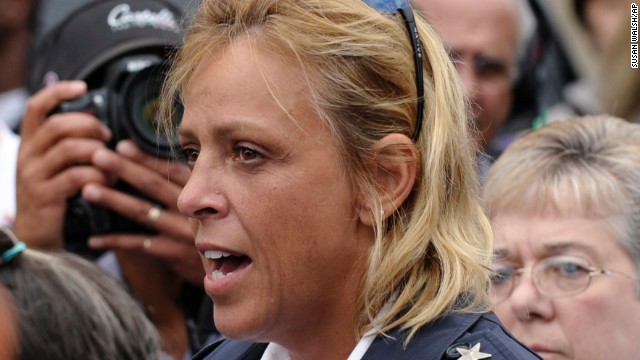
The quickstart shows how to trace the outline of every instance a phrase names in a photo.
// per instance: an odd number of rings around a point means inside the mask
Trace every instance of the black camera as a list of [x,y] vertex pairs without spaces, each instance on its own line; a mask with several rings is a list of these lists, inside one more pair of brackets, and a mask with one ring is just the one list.
[[[125,57],[109,66],[105,71],[104,86],[90,91],[84,96],[70,101],[62,102],[52,113],[81,112],[93,114],[111,130],[113,135],[107,146],[113,149],[120,140],[131,139],[144,151],[162,158],[172,158],[171,146],[176,142],[158,131],[156,115],[158,108],[161,88],[167,68],[167,62],[155,55],[138,55]],[[64,226],[65,242],[68,248],[82,251],[86,249],[86,241],[90,236],[110,233],[153,234],[154,230],[122,216],[105,208],[86,202],[79,194],[69,200]],[[123,181],[118,181],[112,188],[155,203],[155,201]]]

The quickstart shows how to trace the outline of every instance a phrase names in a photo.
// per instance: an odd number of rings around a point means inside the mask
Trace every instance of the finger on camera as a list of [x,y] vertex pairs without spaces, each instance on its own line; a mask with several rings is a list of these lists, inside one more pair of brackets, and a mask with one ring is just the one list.
[[84,95],[87,91],[87,86],[85,82],[81,81],[62,81],[51,86],[45,88],[39,91],[29,98],[27,103],[25,115],[22,122],[21,129],[21,136],[26,139],[30,138],[33,134],[40,126],[46,120],[47,114],[51,112],[61,101],[68,100]]
[[185,185],[188,179],[190,171],[186,165],[174,159],[165,159],[148,153],[140,149],[132,140],[127,139],[119,142],[116,146],[116,151],[120,154],[161,174],[164,178],[168,178],[173,182],[181,186]]
[[108,135],[104,130],[104,126],[94,117],[87,114],[73,113],[58,117],[54,117],[51,122],[47,122],[29,139],[23,139],[20,146],[18,160],[20,162],[27,158],[40,156],[45,153],[52,147],[59,142],[69,138],[89,138],[98,140],[104,142],[108,140]]
[[78,193],[88,184],[107,184],[108,180],[104,173],[91,166],[72,166],[61,172],[51,179],[48,183],[51,189],[55,190],[60,197],[68,198]]
[[[90,202],[110,209],[126,217],[146,226],[150,226],[148,219],[148,213],[151,205],[147,200],[141,199],[130,194],[124,193],[103,185],[93,184],[89,184],[82,189],[82,197]],[[180,237],[181,241],[188,242],[193,241],[193,236],[186,217],[176,212],[167,209],[163,209],[158,218],[154,223],[152,227],[163,233],[172,236]]]
[[[22,138],[18,155],[18,162],[21,163],[27,161],[32,158],[41,156],[57,143],[68,138],[91,138],[106,142],[105,135],[98,120],[90,115],[77,113],[78,114],[66,114],[65,118],[60,117],[46,123],[29,139]],[[69,119],[65,119],[68,115]]]
[[106,142],[111,138],[111,131],[93,115],[77,112],[72,113],[68,113],[52,115],[42,126],[39,132],[35,134],[33,140],[37,140],[36,145],[37,143],[44,152],[49,147],[65,138],[91,138]]
[[66,206],[66,200],[81,191],[82,187],[89,183],[95,183],[102,184],[106,182],[106,178],[104,174],[93,167],[83,166],[75,166],[67,169],[61,172],[49,179],[38,180],[31,177],[27,176],[28,172],[18,173],[17,189],[17,194],[18,206],[25,199],[37,199],[36,201],[41,204],[45,204],[58,203],[62,206]]
[[174,208],[182,187],[170,182],[167,177],[155,171],[115,153],[105,149],[102,149],[95,152],[92,158],[92,163],[96,166],[106,171],[114,174],[140,191],[162,203]]
[[90,160],[93,152],[97,149],[105,145],[96,140],[84,139],[65,139],[57,144],[44,154],[39,156],[33,156],[29,157],[25,156],[21,157],[17,167],[18,182],[25,182],[44,181],[53,177],[62,171],[73,165],[86,164],[91,164]]
[[81,138],[69,138],[59,142],[42,156],[43,163],[47,164],[44,176],[48,177],[52,176],[65,169],[71,166],[84,165],[92,165],[91,159],[95,151],[99,149],[105,148],[105,144],[98,140]]
[[144,249],[144,241],[149,237],[145,236],[128,234],[109,234],[107,235],[93,236],[89,238],[88,243],[89,247],[93,249],[132,250],[140,250]]
[[[186,257],[197,255],[197,251],[194,245],[188,246],[172,240],[164,236],[141,234],[143,235],[133,234],[108,234],[106,235],[92,236],[88,242],[89,247],[96,249],[129,250],[142,250],[149,254],[162,259],[168,262],[180,261]],[[202,264],[198,264],[200,268]]]

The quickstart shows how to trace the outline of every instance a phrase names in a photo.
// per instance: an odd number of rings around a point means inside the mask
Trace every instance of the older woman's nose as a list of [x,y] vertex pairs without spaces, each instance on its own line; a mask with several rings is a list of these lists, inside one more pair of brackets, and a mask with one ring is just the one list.
[[510,310],[519,321],[529,321],[536,318],[549,318],[553,314],[551,301],[538,290],[531,276],[531,271],[524,271],[516,278],[511,294],[505,301],[509,303]]

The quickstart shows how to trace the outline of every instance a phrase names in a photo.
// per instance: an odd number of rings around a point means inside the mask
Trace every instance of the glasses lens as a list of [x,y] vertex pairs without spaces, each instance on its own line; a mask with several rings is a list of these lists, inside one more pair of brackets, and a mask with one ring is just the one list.
[[581,292],[588,286],[590,279],[590,269],[589,265],[586,261],[571,257],[559,256],[545,259],[534,266],[533,275],[534,281],[540,292],[549,297],[560,297],[572,295]]

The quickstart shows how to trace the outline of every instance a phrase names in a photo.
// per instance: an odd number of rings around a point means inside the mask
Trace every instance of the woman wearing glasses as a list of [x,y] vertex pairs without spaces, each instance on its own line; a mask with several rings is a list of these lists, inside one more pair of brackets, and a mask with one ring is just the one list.
[[475,145],[469,133],[461,87],[444,48],[424,22],[414,18],[408,2],[378,1],[367,4],[359,0],[203,0],[165,86],[165,106],[171,106],[178,96],[185,108],[179,129],[180,145],[192,173],[178,200],[179,210],[189,217],[206,272],[204,287],[214,302],[214,317],[218,330],[231,339],[205,348],[197,359],[444,359],[533,359],[537,357],[509,335],[491,312],[487,292],[490,255],[490,226],[479,203],[474,166]]
[[551,125],[531,133],[513,143],[491,168],[485,184],[485,198],[495,232],[494,270],[492,295],[499,317],[512,333],[545,359],[637,359],[640,353],[640,342],[636,339],[640,331],[640,289],[637,276],[640,264],[640,126],[615,118],[602,116],[581,118]]

